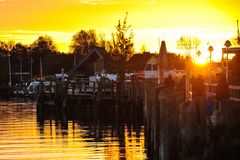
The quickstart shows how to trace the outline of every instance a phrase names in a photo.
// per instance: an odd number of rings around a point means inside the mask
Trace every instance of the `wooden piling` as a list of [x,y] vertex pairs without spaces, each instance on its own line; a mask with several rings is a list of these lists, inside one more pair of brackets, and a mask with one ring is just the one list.
[[142,107],[143,95],[143,85],[139,83],[134,81],[130,82],[123,82],[125,83],[116,82],[105,79],[101,79],[100,81],[94,82],[84,80],[74,83],[75,82],[69,83],[62,81],[55,81],[55,85],[53,85],[53,82],[50,82],[50,90],[42,89],[44,88],[44,84],[41,85],[39,93],[39,102],[48,103],[54,104],[62,107],[67,105],[65,104],[74,105],[79,105],[83,103],[88,103],[95,104],[98,106],[102,104],[122,104],[133,107],[137,106]]
[[155,87],[155,84],[146,84],[145,87],[145,100],[144,109],[146,125],[147,129],[146,130],[147,145],[153,150],[154,159],[159,159],[163,160],[176,159],[189,156],[196,154],[200,154],[203,152],[205,143],[207,138],[206,123],[207,120],[206,113],[203,101],[199,104],[200,110],[200,122],[198,121],[196,109],[196,104],[199,102],[191,102],[185,103],[184,95],[184,91],[176,90],[176,88],[164,86],[164,85]]

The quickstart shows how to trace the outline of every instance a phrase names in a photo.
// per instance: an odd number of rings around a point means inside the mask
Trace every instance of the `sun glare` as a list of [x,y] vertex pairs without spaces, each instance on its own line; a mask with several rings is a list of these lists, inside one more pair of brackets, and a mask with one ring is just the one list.
[[200,58],[195,59],[195,63],[198,65],[204,65],[208,63],[208,60],[207,59],[203,57],[198,57]]

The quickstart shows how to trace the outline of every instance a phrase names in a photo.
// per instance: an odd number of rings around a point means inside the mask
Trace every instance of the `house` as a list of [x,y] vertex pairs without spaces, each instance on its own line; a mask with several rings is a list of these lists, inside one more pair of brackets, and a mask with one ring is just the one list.
[[159,52],[159,54],[152,54],[149,52],[145,52],[142,54],[134,54],[128,62],[127,66],[128,72],[130,72],[134,73],[139,77],[141,77],[145,79],[155,79],[159,78],[159,72],[162,71],[163,73],[163,77],[167,77],[170,73],[172,75],[176,73],[170,70],[174,70],[176,67],[175,65],[182,61],[181,60],[177,55],[167,52],[166,45],[165,41],[162,41],[161,46]]
[[129,72],[136,73],[138,77],[147,78],[157,78],[158,68],[158,57],[160,57],[156,54],[152,54],[149,52],[145,52],[142,54],[134,54],[128,62],[127,67],[127,71]]
[[167,58],[167,51],[165,41],[162,41],[161,46],[159,52],[159,54],[152,54],[149,52],[145,52],[142,54],[136,54],[132,56],[128,63],[128,67],[129,71],[130,71],[137,74],[137,76],[142,78],[147,79],[158,78],[159,69],[162,69],[167,68],[168,63]]
[[149,52],[145,52],[142,54],[134,54],[128,62],[127,65],[127,71],[130,72],[137,72],[145,70],[154,71],[154,70],[158,70],[158,55],[156,54],[152,54]]
[[110,71],[113,65],[113,60],[111,56],[106,52],[105,48],[96,46],[92,46],[89,50],[89,52],[84,56],[83,56],[77,64],[68,74],[72,76],[73,75],[78,75],[91,76],[96,74],[97,73],[111,72]]

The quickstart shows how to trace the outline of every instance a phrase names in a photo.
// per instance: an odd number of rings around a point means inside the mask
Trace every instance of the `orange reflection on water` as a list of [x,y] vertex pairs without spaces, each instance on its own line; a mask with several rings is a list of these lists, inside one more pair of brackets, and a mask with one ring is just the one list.
[[[143,160],[147,158],[142,155],[145,155],[145,151],[144,146],[145,146],[144,141],[144,132],[138,132],[134,131],[132,127],[131,128],[125,127],[125,134],[126,152],[126,159],[133,160],[137,159],[139,160]],[[140,130],[144,130],[143,126],[142,128],[141,126]]]
[[98,120],[94,121],[90,120],[74,119],[64,115],[59,116],[53,115],[41,117],[39,118],[36,114],[36,105],[31,103],[26,103],[0,102],[0,159],[22,159],[20,160],[29,159],[27,160],[36,159],[68,159],[66,160],[77,159],[85,160],[94,159],[107,159],[105,160],[124,159],[132,160],[139,159],[146,159],[144,144],[144,127],[141,125],[129,125],[132,123],[122,123],[120,120],[118,125],[116,125],[110,121],[109,123],[103,123]]

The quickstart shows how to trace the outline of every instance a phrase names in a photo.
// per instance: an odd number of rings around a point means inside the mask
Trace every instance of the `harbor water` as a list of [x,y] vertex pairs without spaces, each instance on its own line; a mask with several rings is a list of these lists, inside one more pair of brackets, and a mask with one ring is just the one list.
[[0,159],[9,160],[7,159],[21,160],[28,159],[26,160],[62,159],[67,160],[72,159],[91,160],[89,159],[104,160],[124,159],[131,160],[139,160],[148,159],[146,154],[143,114],[141,110],[136,111],[126,110],[116,111],[116,108],[109,109],[106,106],[103,110],[92,107],[91,109],[81,109],[67,113],[56,113],[56,111],[50,111],[43,113],[37,113],[37,107],[36,103],[28,100],[15,100],[10,101],[0,100]]

